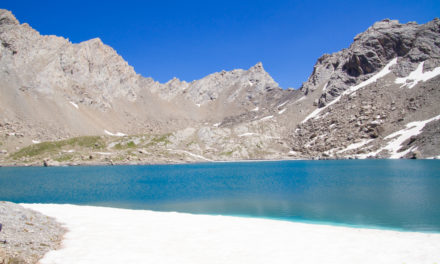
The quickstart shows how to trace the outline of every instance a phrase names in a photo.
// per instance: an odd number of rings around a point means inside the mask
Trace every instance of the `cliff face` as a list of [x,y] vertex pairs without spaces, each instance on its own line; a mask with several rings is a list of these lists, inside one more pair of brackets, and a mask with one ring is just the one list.
[[[138,75],[117,52],[97,38],[76,45],[61,37],[43,36],[26,24],[20,24],[9,11],[0,9],[0,140],[3,160],[10,158],[8,154],[36,142],[62,139],[87,135],[110,136],[106,141],[109,145],[103,147],[106,153],[124,156],[124,152],[114,147],[119,143],[126,144],[112,135],[167,134],[167,144],[145,152],[140,162],[172,161],[171,156],[181,161],[204,158],[214,160],[285,158],[412,157],[435,157],[440,155],[439,138],[439,119],[440,109],[437,104],[440,98],[440,20],[436,19],[424,25],[413,23],[401,24],[393,20],[380,21],[355,37],[351,46],[336,53],[323,55],[317,62],[310,77],[299,90],[282,90],[259,63],[247,70],[220,71],[189,83],[175,78],[163,84]],[[161,159],[154,155],[166,152]]]
[[[317,107],[292,133],[293,147],[307,156],[334,157],[391,157],[395,158],[406,157],[432,157],[439,154],[425,142],[437,144],[439,137],[438,117],[440,109],[435,102],[439,99],[440,47],[440,20],[436,19],[424,25],[419,25],[413,22],[406,24],[400,24],[396,21],[386,19],[376,23],[364,32],[356,36],[352,45],[348,48],[336,53],[319,58],[309,79],[302,87],[302,91],[315,99],[313,103]],[[424,122],[430,120],[430,125],[419,129],[410,130],[418,124],[414,121]]]
[[324,87],[319,97],[318,106],[323,107],[350,87],[359,83],[369,78],[371,74],[379,72],[388,62],[399,56],[398,64],[392,68],[393,74],[398,77],[406,76],[416,68],[420,62],[425,62],[424,67],[425,70],[430,70],[439,65],[440,53],[439,41],[440,27],[440,20],[436,19],[424,25],[419,25],[413,22],[405,24],[400,24],[395,20],[389,20],[387,19],[376,23],[364,32],[357,35],[349,48],[330,55],[326,54],[319,58],[315,66],[312,74],[301,88],[306,93],[313,92]]

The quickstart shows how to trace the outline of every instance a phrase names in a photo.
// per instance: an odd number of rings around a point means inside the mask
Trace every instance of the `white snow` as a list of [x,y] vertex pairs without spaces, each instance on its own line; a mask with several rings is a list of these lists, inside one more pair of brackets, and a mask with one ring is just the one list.
[[255,112],[259,110],[259,107],[258,106],[256,107],[250,111],[254,111]]
[[65,225],[68,230],[59,250],[48,252],[40,262],[42,264],[68,264],[157,263],[164,264],[168,263],[191,264],[204,263],[217,264],[224,263],[233,264],[237,263],[268,264],[296,263],[307,264],[311,263],[366,264],[376,263],[399,264],[406,263],[429,264],[438,263],[440,256],[440,234],[429,233],[403,232],[300,223],[264,219],[206,215],[197,215],[169,212],[157,212],[142,210],[131,210],[102,207],[50,204],[23,204],[24,207],[32,209],[54,218]]
[[295,101],[296,102],[294,103],[299,102],[306,99],[306,96],[302,96],[302,97]]
[[326,92],[327,88],[329,82],[326,82],[323,88],[323,92]]
[[314,118],[316,118],[320,112],[327,108],[333,104],[340,99],[341,96],[340,96],[336,98],[331,102],[329,103],[325,106],[324,107],[315,109],[315,110],[306,117],[301,123],[305,123],[308,120]]
[[37,140],[32,140],[32,143],[35,144],[41,143],[41,141]]
[[280,139],[280,137],[276,137],[267,135],[259,134],[260,133],[246,132],[248,133],[244,133],[237,136],[240,137],[244,137],[255,136],[262,137],[268,139]]
[[69,103],[77,109],[79,109],[79,106],[75,103],[71,101]]
[[221,121],[220,123],[216,123],[212,125],[215,127],[217,127],[221,125]]
[[337,152],[340,153],[345,152],[351,150],[357,149],[371,142],[372,141],[374,140],[372,139],[368,139],[355,143],[351,144],[344,149]]
[[197,107],[200,107],[202,105],[200,104],[196,104]]
[[288,108],[286,108],[281,110],[277,113],[279,114],[283,114],[286,110]]
[[267,116],[260,119],[259,121],[263,121],[268,120],[273,118],[273,115],[269,115],[271,116]]
[[383,150],[387,150],[391,153],[390,159],[396,159],[400,158],[404,156],[409,152],[416,149],[411,148],[406,150],[407,151],[399,152],[397,151],[402,147],[402,143],[404,142],[413,136],[420,134],[427,123],[437,120],[440,120],[440,115],[423,121],[417,121],[406,124],[406,127],[403,129],[395,132],[389,135],[384,138],[385,140],[390,139],[392,140],[385,146],[374,152],[367,154],[370,155],[375,155]]
[[410,90],[412,88],[420,82],[425,82],[430,79],[438,75],[440,75],[440,67],[438,67],[432,70],[433,71],[423,72],[423,70],[424,62],[421,62],[416,69],[412,72],[406,77],[400,78],[396,78],[395,83],[398,84],[402,84],[401,87],[407,86]]
[[117,134],[112,133],[107,130],[104,130],[104,133],[108,135],[113,136],[121,137],[126,136],[126,134],[119,132],[115,133]]
[[289,102],[287,101],[284,102],[277,106],[279,107],[276,108],[279,108],[283,106],[287,103]]
[[391,72],[390,68],[397,63],[397,58],[395,58],[389,62],[383,69],[372,77],[365,81],[364,81],[357,85],[352,87],[345,91],[344,91],[343,95],[345,94],[349,94],[358,90],[363,87],[371,84],[376,82],[379,79],[385,76],[389,73]]
[[200,155],[195,154],[185,150],[179,150],[171,149],[167,149],[168,151],[177,152],[185,153],[186,154],[196,158],[208,161],[214,161],[212,160],[207,158]]
[[252,133],[248,132],[249,133],[245,133],[238,135],[238,137],[242,137],[253,136],[260,135],[256,133]]
[[364,81],[355,86],[351,87],[345,91],[339,96],[325,106],[321,108],[317,108],[304,119],[301,123],[303,123],[312,118],[316,118],[319,114],[321,112],[325,109],[339,101],[342,97],[343,96],[355,92],[360,89],[366,86],[375,82],[379,79],[387,75],[391,70],[390,71],[391,66],[392,66],[397,63],[397,58],[395,58],[389,62],[382,70],[367,80]]

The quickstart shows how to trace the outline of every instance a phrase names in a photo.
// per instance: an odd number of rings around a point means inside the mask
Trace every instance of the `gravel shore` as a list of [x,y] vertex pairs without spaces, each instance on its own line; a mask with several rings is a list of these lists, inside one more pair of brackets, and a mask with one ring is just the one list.
[[61,241],[66,230],[57,222],[52,218],[10,202],[0,201],[0,222],[2,225],[2,229],[0,233],[0,241],[6,240],[6,243],[0,242],[0,264],[16,264],[21,263],[26,264],[37,263],[48,251],[56,249],[60,247]]

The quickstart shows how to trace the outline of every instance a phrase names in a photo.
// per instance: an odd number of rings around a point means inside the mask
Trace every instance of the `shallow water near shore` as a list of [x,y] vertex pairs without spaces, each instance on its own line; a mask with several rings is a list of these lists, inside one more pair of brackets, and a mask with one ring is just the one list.
[[178,165],[116,166],[66,167],[8,167],[0,168],[0,199],[21,203],[62,203],[105,206],[132,209],[147,209],[157,211],[173,211],[200,214],[215,214],[258,217],[304,222],[308,222],[428,232],[440,232],[440,161],[434,160],[342,160],[338,161],[290,161],[268,162],[207,163]]

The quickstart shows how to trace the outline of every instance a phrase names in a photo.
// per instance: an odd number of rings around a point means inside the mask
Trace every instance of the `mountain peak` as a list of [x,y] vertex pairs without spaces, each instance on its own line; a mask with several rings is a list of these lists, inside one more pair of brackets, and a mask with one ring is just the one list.
[[[422,26],[412,22],[401,24],[396,20],[385,19],[376,23],[360,34],[348,48],[319,58],[310,77],[300,90],[282,90],[259,61],[251,67],[213,73],[201,79],[188,82],[174,78],[165,83],[159,83],[150,78],[143,78],[112,48],[97,38],[75,44],[58,37],[41,35],[25,23],[20,24],[10,11],[0,10],[0,73],[1,87],[0,107],[2,111],[0,123],[0,164],[36,164],[46,158],[65,160],[68,155],[68,162],[85,164],[85,158],[93,154],[91,162],[106,162],[125,159],[121,162],[163,163],[202,160],[217,160],[299,158],[433,157],[440,155],[440,111],[436,103],[440,100],[439,82],[440,78],[440,20],[436,19]],[[95,152],[95,148],[85,149],[73,146],[75,151],[66,155],[67,146],[52,153],[43,152],[35,156],[23,156],[17,160],[13,159],[18,147],[25,147],[34,142],[89,135],[107,135],[101,139],[108,153]],[[109,135],[128,134],[139,151],[134,151],[124,138],[109,137]],[[417,127],[409,126],[416,121]]]
[[93,45],[94,44],[99,45],[97,46],[103,45],[104,45],[104,44],[100,38],[99,37],[95,37],[97,38],[93,38],[82,42],[81,43]]
[[387,18],[380,21],[374,23],[372,27],[373,28],[377,29],[380,28],[386,28],[391,27],[391,26],[400,24],[398,20],[392,20],[388,18]]
[[248,70],[252,71],[264,71],[263,65],[262,62],[259,62],[253,66]]
[[19,23],[19,22],[13,14],[9,10],[1,9],[0,10],[0,25],[18,25]]

